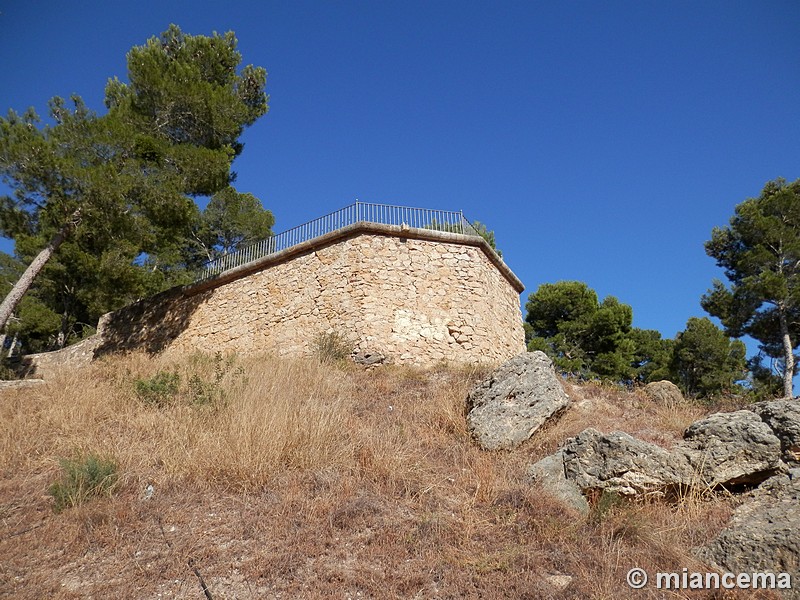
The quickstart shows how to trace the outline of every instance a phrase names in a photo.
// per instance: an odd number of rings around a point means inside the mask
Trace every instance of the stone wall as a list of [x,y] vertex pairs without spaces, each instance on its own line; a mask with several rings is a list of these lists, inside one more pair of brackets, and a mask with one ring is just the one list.
[[200,284],[173,289],[110,314],[99,323],[96,355],[137,348],[166,353],[233,351],[245,354],[263,352],[294,356],[312,353],[321,335],[335,333],[347,340],[351,351],[379,354],[395,364],[431,365],[440,361],[497,363],[525,351],[519,296],[523,286],[482,239],[449,233],[361,223],[305,243]]

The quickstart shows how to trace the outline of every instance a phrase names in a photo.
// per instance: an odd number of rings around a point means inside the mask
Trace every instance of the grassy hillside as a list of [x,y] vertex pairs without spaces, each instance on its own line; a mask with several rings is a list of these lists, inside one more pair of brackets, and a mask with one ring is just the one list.
[[[481,452],[465,431],[464,397],[483,373],[446,367],[425,371],[385,367],[367,371],[351,365],[277,359],[193,356],[177,362],[134,355],[102,361],[80,371],[66,372],[38,387],[0,391],[0,597],[19,598],[518,598],[658,598],[655,590],[629,590],[624,576],[634,565],[652,571],[704,570],[689,550],[708,541],[728,518],[735,500],[725,497],[687,497],[676,505],[624,504],[600,498],[588,518],[568,510],[526,479],[526,466],[557,449],[564,439],[590,426],[606,431],[619,429],[667,447],[676,440],[685,426],[709,411],[690,404],[660,407],[640,394],[597,385],[566,387],[575,404],[563,417],[515,453]],[[82,504],[55,508],[53,482],[69,487],[62,460],[81,466],[90,456],[115,472]],[[697,593],[698,598],[740,597]]]

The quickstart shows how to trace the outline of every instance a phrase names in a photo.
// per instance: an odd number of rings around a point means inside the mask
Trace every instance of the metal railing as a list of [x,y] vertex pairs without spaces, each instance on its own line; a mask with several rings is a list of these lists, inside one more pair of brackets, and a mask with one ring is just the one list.
[[473,236],[480,236],[461,211],[447,211],[357,202],[329,214],[219,257],[206,263],[201,270],[198,282],[246,264],[356,223],[362,222],[443,231]]

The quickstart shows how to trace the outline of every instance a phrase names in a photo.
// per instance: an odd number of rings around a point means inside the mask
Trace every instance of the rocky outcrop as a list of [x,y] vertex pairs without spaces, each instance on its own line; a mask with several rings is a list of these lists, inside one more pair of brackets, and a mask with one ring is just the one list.
[[678,387],[673,383],[663,379],[662,381],[652,382],[646,385],[643,391],[647,396],[661,404],[669,406],[673,406],[682,403],[684,399],[683,395]]
[[658,446],[642,441],[622,432],[603,434],[593,429],[588,429],[567,441],[563,449],[563,461],[566,478],[575,483],[586,494],[606,490],[626,496],[662,496],[677,492],[692,480],[693,471],[686,457],[680,453],[672,453]]
[[800,400],[777,400],[776,401],[762,402],[753,405],[747,408],[756,413],[771,429],[780,441],[783,454],[783,460],[792,466],[800,466]]
[[489,450],[512,449],[524,442],[549,419],[566,408],[569,401],[553,368],[552,361],[541,351],[519,355],[506,362],[493,372],[470,392],[467,399],[467,418],[469,431],[482,447]]
[[[800,578],[800,478],[790,479],[786,476],[778,476],[766,482],[757,490],[750,494],[743,504],[736,509],[728,526],[706,547],[699,551],[699,557],[722,571],[737,573],[769,572],[775,574],[788,573],[796,588]],[[785,598],[800,598],[800,589],[784,591]]]
[[[696,422],[686,429],[682,440],[669,450],[620,432],[604,434],[590,428],[567,440],[562,450],[549,459],[563,461],[564,477],[578,486],[585,495],[592,495],[606,490],[626,496],[669,496],[692,488],[705,490],[722,488],[732,490],[752,488],[777,474],[788,472],[797,451],[800,428],[800,411],[792,402],[777,401],[755,405],[748,410],[713,414]],[[551,486],[562,486],[558,479],[550,477]]]
[[676,447],[675,451],[687,457],[695,477],[694,486],[710,488],[758,484],[786,468],[781,459],[781,443],[772,430],[757,414],[747,410],[742,410],[730,413],[716,413],[694,423],[684,433],[684,442]]

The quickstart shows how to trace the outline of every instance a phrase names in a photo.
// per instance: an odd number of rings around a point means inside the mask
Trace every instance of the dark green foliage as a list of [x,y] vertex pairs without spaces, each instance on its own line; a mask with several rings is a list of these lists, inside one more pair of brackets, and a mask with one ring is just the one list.
[[670,339],[662,339],[660,331],[633,328],[629,334],[635,348],[633,365],[636,373],[635,379],[641,383],[646,383],[670,378],[669,366],[674,348],[674,341]]
[[706,252],[723,268],[730,283],[729,288],[717,280],[701,301],[704,309],[721,320],[728,334],[737,337],[748,335],[759,341],[763,354],[784,359],[784,396],[791,397],[795,358],[792,352],[800,340],[800,179],[792,183],[779,179],[766,184],[759,197],[747,199],[736,207],[735,214],[726,228],[714,228],[711,240],[706,243]]
[[[755,401],[762,401],[775,399],[781,395],[783,388],[783,381],[780,374],[783,370],[783,366],[780,359],[765,357],[762,353],[749,359],[747,362],[749,373],[749,396]],[[763,364],[766,360],[767,364]]]
[[626,499],[616,492],[609,491],[604,489],[592,499],[589,520],[594,523],[598,524],[602,523],[619,510],[627,505]]
[[[143,46],[134,47],[127,55],[129,85],[114,78],[106,86],[106,105],[111,111],[122,110],[143,132],[136,138],[139,157],[154,162],[161,160],[167,153],[165,142],[185,148],[198,147],[212,152],[222,149],[234,156],[241,152],[243,146],[237,141],[244,129],[267,111],[267,97],[263,92],[267,74],[264,69],[250,65],[237,72],[242,56],[237,50],[237,40],[233,32],[209,37],[184,34],[177,25],[171,25],[159,38],[152,38]],[[204,184],[196,187],[195,193],[208,193],[220,188],[219,182],[214,182],[215,176],[192,170],[191,175]],[[227,181],[227,163],[218,176]]]
[[179,391],[180,379],[180,375],[176,372],[159,371],[152,377],[148,379],[138,379],[134,381],[134,389],[138,398],[143,402],[157,406],[164,406],[169,404],[174,401]]
[[632,308],[610,296],[599,302],[596,293],[583,282],[565,281],[554,284],[544,284],[528,299],[525,328],[529,351],[540,350],[548,354],[558,369],[584,379],[598,378],[619,383],[645,383],[666,379],[674,381],[688,394],[701,397],[713,396],[725,392],[742,392],[735,382],[743,379],[746,373],[744,344],[732,341],[707,319],[690,319],[685,330],[675,340],[663,339],[658,331],[632,328]]
[[199,221],[199,229],[196,238],[202,247],[206,259],[211,260],[221,254],[226,254],[254,242],[262,240],[272,235],[271,229],[274,224],[274,218],[271,212],[265,209],[259,200],[253,194],[237,192],[233,187],[227,187],[215,194],[203,212]]
[[597,377],[614,381],[631,381],[637,377],[636,354],[636,345],[632,336],[632,308],[609,296],[599,303],[596,293],[583,282],[566,281],[553,284],[542,284],[535,293],[531,294],[526,305],[529,337],[528,350],[542,350],[552,357],[556,366],[565,372],[589,379]]
[[687,322],[686,329],[677,335],[670,367],[673,381],[688,395],[708,398],[724,393],[743,392],[742,388],[735,383],[745,379],[747,373],[746,350],[744,343],[737,340],[732,341],[727,335],[707,318],[693,318]]
[[59,513],[66,508],[79,506],[91,498],[110,495],[118,479],[117,466],[114,461],[91,454],[75,459],[62,459],[61,464],[62,474],[60,480],[54,483],[49,487],[48,492],[55,500],[54,510]]

